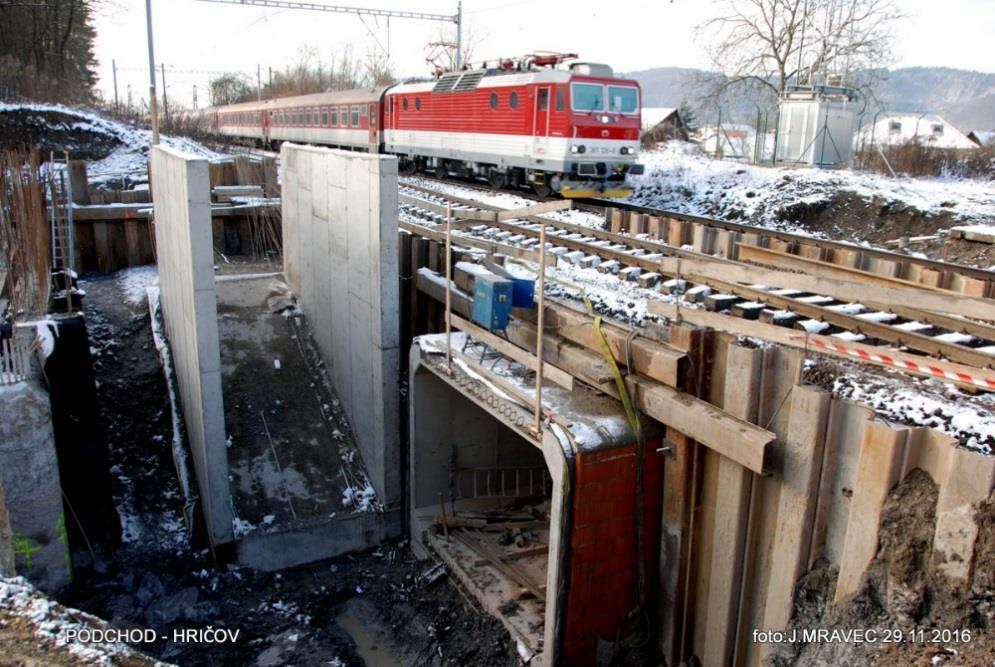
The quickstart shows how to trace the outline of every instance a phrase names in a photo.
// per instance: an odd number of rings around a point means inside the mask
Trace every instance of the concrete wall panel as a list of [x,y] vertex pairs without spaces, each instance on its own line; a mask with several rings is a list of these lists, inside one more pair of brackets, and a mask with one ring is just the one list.
[[397,159],[375,155],[285,144],[282,149],[284,210],[283,219],[285,276],[300,299],[335,388],[339,394],[375,488],[387,504],[400,500],[399,419],[398,371],[399,357],[397,218]]
[[151,164],[161,305],[174,362],[182,407],[210,539],[215,544],[230,542],[233,538],[224,416],[220,371],[220,357],[216,302],[208,162],[164,147],[155,147],[152,152]]

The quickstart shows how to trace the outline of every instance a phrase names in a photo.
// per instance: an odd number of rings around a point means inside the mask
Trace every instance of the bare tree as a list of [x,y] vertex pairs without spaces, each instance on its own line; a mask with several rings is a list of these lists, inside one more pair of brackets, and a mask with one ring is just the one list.
[[717,0],[721,13],[699,25],[695,32],[706,44],[711,59],[724,76],[723,88],[747,80],[769,88],[775,93],[782,93],[790,81],[849,74],[856,71],[882,67],[891,60],[891,26],[903,15],[892,0]]
[[[456,50],[455,29],[440,26],[431,41],[426,46],[426,62],[432,66],[433,72],[436,76],[456,69]],[[482,39],[468,22],[464,22],[461,38],[460,52],[461,56],[460,61],[465,68],[472,59],[476,49]]]

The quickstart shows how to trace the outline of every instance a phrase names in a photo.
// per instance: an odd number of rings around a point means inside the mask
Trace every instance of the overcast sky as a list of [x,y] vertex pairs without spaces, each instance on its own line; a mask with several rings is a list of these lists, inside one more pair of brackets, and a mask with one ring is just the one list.
[[[440,29],[450,30],[452,24],[403,19],[384,20],[321,12],[273,9],[212,3],[199,0],[152,0],[156,64],[165,63],[169,96],[190,105],[194,85],[198,87],[200,105],[206,105],[206,82],[217,72],[235,70],[255,76],[257,63],[266,78],[268,67],[279,70],[296,60],[302,46],[314,46],[327,62],[333,52],[351,44],[356,55],[389,47],[395,73],[401,77],[428,75],[425,45],[437,39]],[[477,43],[473,59],[519,55],[540,50],[576,52],[585,60],[608,63],[620,72],[665,66],[708,67],[703,49],[693,40],[693,28],[714,10],[708,0],[463,0],[465,24]],[[897,66],[943,66],[992,72],[991,41],[995,31],[995,2],[991,0],[898,0],[908,17],[895,26]],[[111,61],[117,60],[119,96],[123,104],[130,85],[135,103],[147,95],[148,79],[144,0],[111,0],[96,20],[100,88],[110,100],[113,96]],[[455,14],[455,0],[341,0],[348,6]]]

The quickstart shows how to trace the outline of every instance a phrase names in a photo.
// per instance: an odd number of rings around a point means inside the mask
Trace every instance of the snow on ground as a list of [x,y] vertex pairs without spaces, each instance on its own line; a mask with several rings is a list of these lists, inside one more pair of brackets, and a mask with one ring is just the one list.
[[[99,182],[102,178],[113,178],[127,175],[143,182],[147,179],[147,155],[151,140],[151,131],[128,124],[103,117],[92,111],[55,104],[33,103],[0,103],[0,112],[18,111],[53,112],[65,114],[76,119],[68,129],[105,135],[122,143],[106,157],[88,165],[88,175],[91,183]],[[162,135],[161,142],[168,147],[194,155],[211,159],[223,156],[188,138]]]
[[[0,577],[0,628],[7,628],[11,625],[10,618],[18,618],[27,623],[35,639],[42,645],[38,649],[38,657],[45,659],[47,664],[71,664],[57,655],[67,652],[73,664],[107,666],[126,664],[166,665],[145,658],[125,643],[113,640],[118,636],[113,630],[109,641],[98,639],[100,631],[110,628],[105,621],[75,609],[65,607],[53,601],[37,590],[23,577],[8,578]],[[28,664],[15,659],[14,664]],[[4,632],[15,632],[10,628]],[[0,662],[7,663],[0,656]],[[29,664],[46,664],[41,662]]]
[[967,396],[946,383],[930,379],[909,379],[890,373],[873,375],[859,368],[853,372],[849,372],[836,378],[833,385],[833,393],[842,398],[872,407],[877,414],[893,422],[934,428],[958,440],[964,447],[990,455],[995,451],[995,396],[988,394]]
[[158,283],[157,270],[155,264],[128,268],[118,271],[115,277],[119,287],[130,305],[146,304],[148,297],[147,288]]
[[693,143],[668,142],[656,150],[643,152],[639,160],[646,165],[646,174],[632,179],[637,189],[627,201],[641,205],[700,215],[730,214],[738,210],[743,217],[767,226],[799,231],[790,220],[781,220],[778,211],[784,206],[827,201],[837,191],[846,191],[869,200],[876,197],[899,202],[928,214],[936,214],[948,210],[962,220],[982,222],[995,220],[995,183],[969,179],[893,177],[849,170],[826,170],[810,168],[765,167],[713,159],[701,153]]

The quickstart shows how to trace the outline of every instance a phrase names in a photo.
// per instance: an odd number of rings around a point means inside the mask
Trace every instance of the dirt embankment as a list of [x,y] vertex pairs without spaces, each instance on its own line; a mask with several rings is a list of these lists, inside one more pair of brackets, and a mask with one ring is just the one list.
[[71,159],[102,160],[121,144],[120,140],[108,133],[95,130],[79,117],[57,111],[24,109],[0,110],[0,149],[13,149],[33,145],[46,160],[51,151],[61,158],[64,151],[68,151]]
[[810,202],[803,201],[780,207],[776,213],[778,219],[830,239],[863,242],[901,252],[898,246],[887,242],[907,238],[941,235],[939,239],[909,243],[904,252],[921,253],[932,259],[987,268],[995,263],[995,245],[949,238],[945,235],[949,227],[966,224],[956,216],[956,202],[942,202],[940,214],[926,213],[906,204],[879,197],[868,199],[846,191],[837,191],[824,201]]
[[[861,592],[851,600],[832,605],[837,575],[835,568],[821,562],[798,582],[795,599],[795,617],[790,627],[797,630],[823,628],[875,630],[877,642],[845,642],[782,645],[770,665],[835,665],[963,665],[967,666],[992,665],[995,657],[995,505],[991,500],[977,509],[980,532],[976,547],[973,582],[968,587],[953,583],[937,570],[938,561],[932,549],[938,489],[927,473],[915,469],[889,496],[884,507],[878,551]],[[897,640],[901,632],[901,641],[883,642],[885,636]]]

